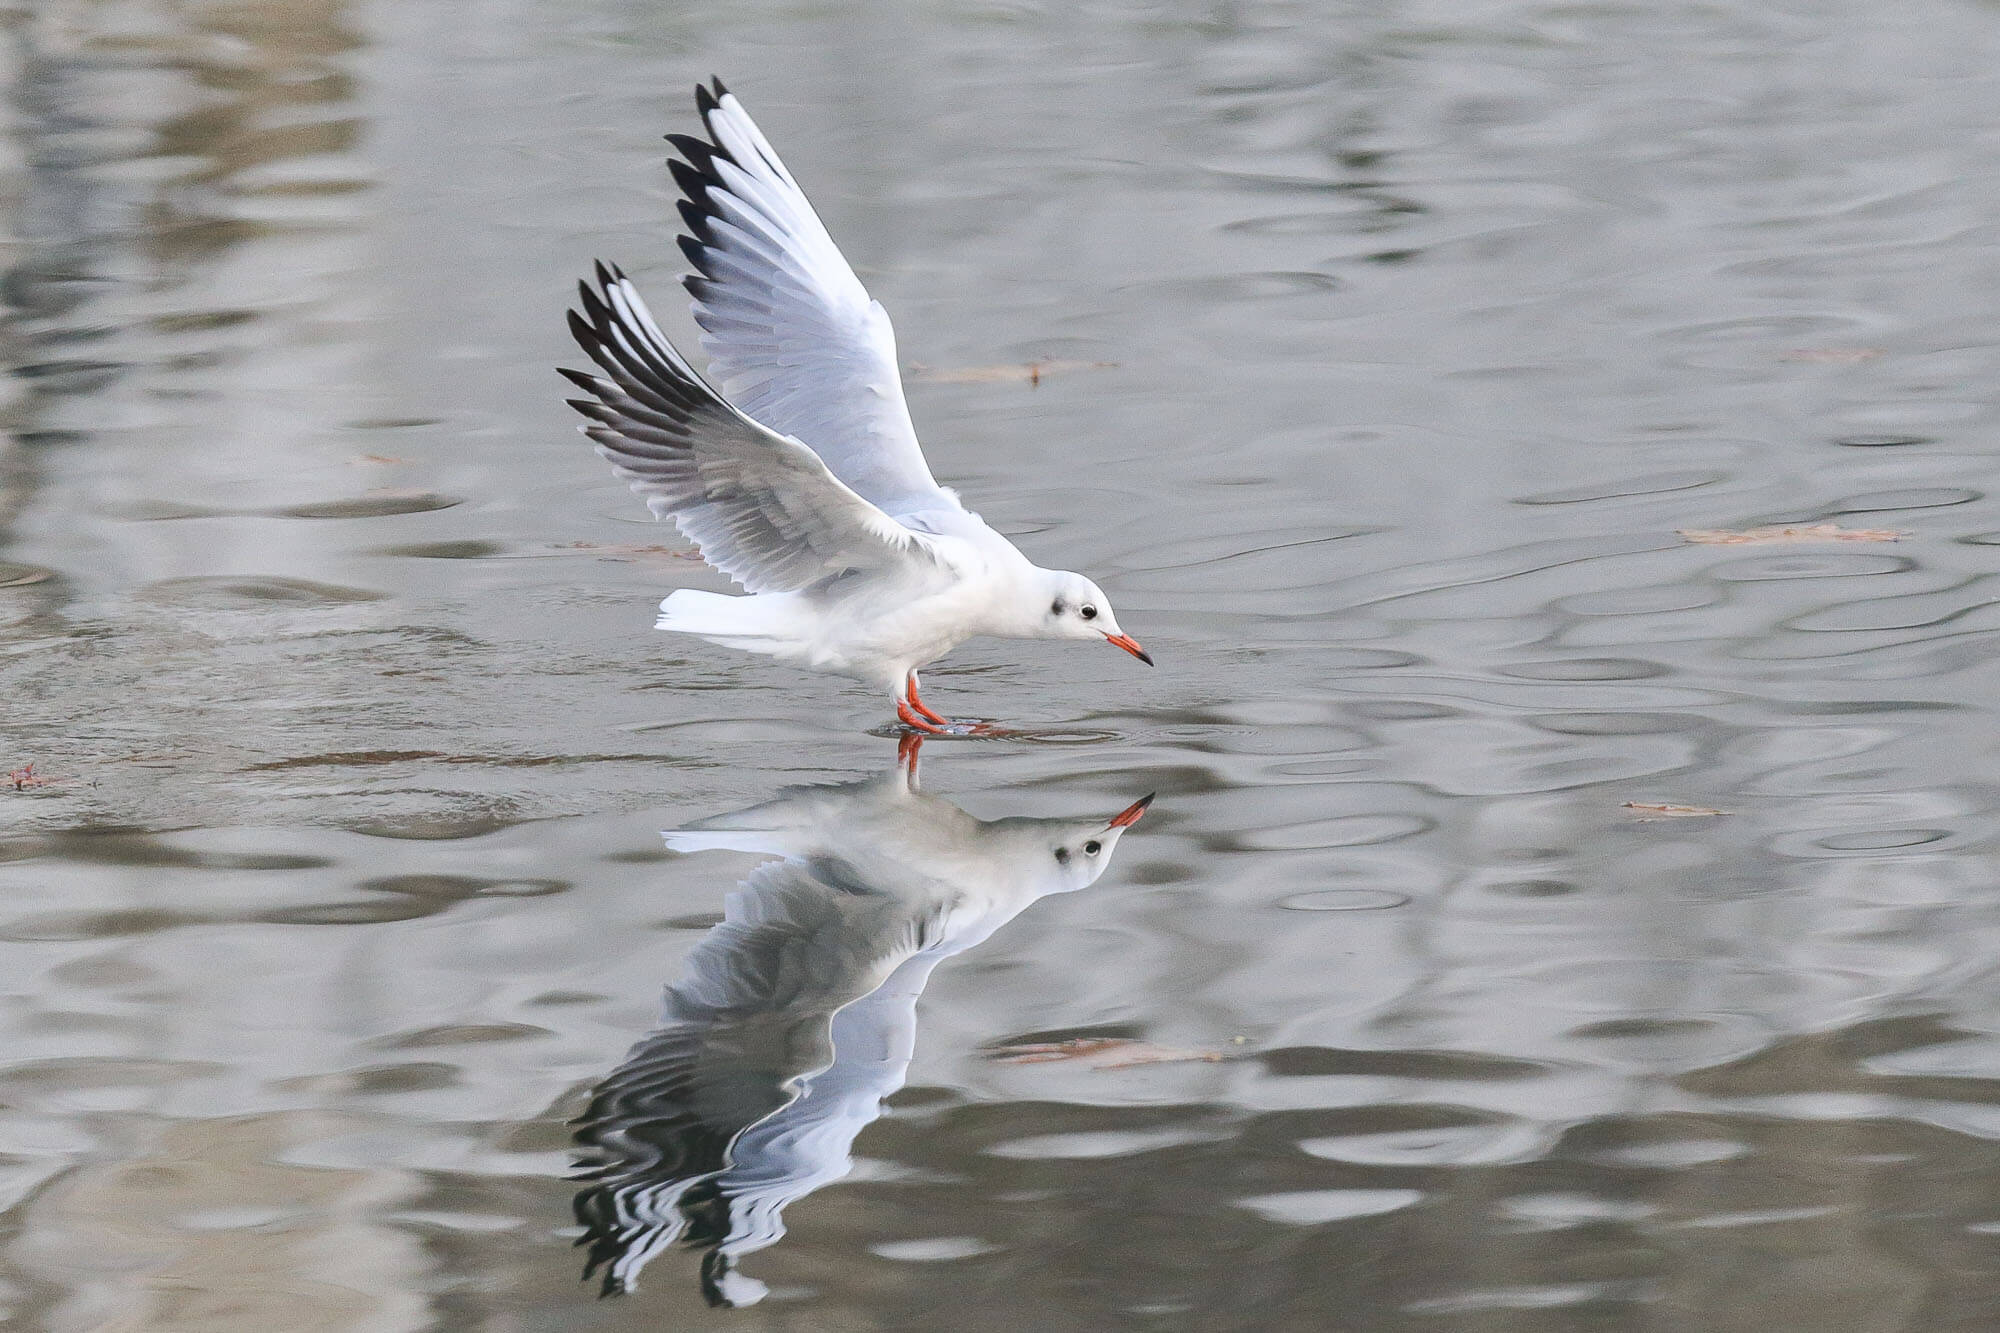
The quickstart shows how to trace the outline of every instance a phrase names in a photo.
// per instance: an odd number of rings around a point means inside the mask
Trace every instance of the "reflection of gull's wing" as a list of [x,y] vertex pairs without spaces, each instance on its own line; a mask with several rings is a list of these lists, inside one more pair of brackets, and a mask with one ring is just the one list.
[[[869,892],[839,861],[773,861],[757,867],[726,903],[726,919],[705,936],[688,961],[689,976],[667,992],[663,1025],[634,1046],[624,1063],[603,1081],[579,1122],[577,1141],[594,1159],[581,1174],[595,1182],[574,1201],[590,1252],[586,1276],[602,1267],[604,1292],[630,1290],[653,1255],[687,1235],[691,1243],[718,1244],[738,1225],[731,1218],[733,1190],[719,1189],[719,1176],[768,1174],[767,1163],[741,1159],[744,1134],[810,1093],[816,1076],[835,1061],[832,1033],[835,1012],[873,989],[905,958],[921,949],[925,927],[893,900]],[[851,1133],[826,1146],[833,1162],[824,1170],[778,1172],[810,1190],[820,1174],[841,1174]],[[786,1151],[813,1155],[796,1125],[779,1137]],[[871,1106],[893,1086],[862,1091]]]
[[670,517],[706,560],[752,593],[796,591],[844,570],[908,567],[935,559],[928,539],[905,528],[841,482],[809,448],[760,424],[722,399],[684,360],[659,330],[627,278],[598,267],[599,292],[582,286],[582,313],[571,311],[571,330],[605,375],[562,372],[594,397],[571,402],[596,424],[584,428],[604,456],[659,516]]
[[691,234],[680,243],[698,273],[686,279],[712,372],[731,401],[758,420],[805,443],[853,490],[894,515],[957,505],[936,486],[910,422],[898,370],[894,334],[886,311],[868,295],[783,163],[736,99],[717,82],[714,89],[697,88],[697,101],[710,139],[668,136],[688,161],[670,164],[686,197],[680,209]]

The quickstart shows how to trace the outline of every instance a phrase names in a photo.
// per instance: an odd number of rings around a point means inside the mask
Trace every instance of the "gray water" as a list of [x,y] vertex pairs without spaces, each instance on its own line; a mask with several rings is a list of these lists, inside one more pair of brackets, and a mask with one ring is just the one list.
[[[1994,857],[1998,504],[1987,494],[2000,411],[2000,8],[1991,3],[671,4],[651,0],[33,0],[5,5],[1,134],[0,769],[32,771],[0,786],[0,1309],[28,1330],[1170,1329],[1923,1331],[2000,1324],[2000,901]],[[573,362],[560,311],[593,257],[621,261],[684,333],[662,133],[693,128],[691,85],[715,72],[744,96],[899,329],[913,412],[937,473],[1041,562],[1092,572],[1160,668],[1076,644],[973,643],[925,675],[931,704],[1035,733],[925,746],[921,818],[1098,817],[1159,792],[1095,884],[1021,903],[991,936],[815,1023],[772,1001],[801,1045],[744,1096],[832,1088],[827,1021],[868,1022],[894,1058],[847,1090],[852,1122],[735,1271],[710,1307],[698,1226],[647,1260],[628,1294],[581,1282],[577,1125],[683,988],[756,854],[667,851],[658,835],[810,784],[897,780],[885,699],[649,629],[666,589],[725,586],[681,554],[576,436],[552,365]],[[1904,533],[1897,542],[1693,545],[1678,530],[1821,524]],[[1122,1037],[1163,1061],[995,1059],[1002,1046]],[[625,1131],[681,1145],[650,1102]],[[1648,819],[1627,801],[1728,812]]]

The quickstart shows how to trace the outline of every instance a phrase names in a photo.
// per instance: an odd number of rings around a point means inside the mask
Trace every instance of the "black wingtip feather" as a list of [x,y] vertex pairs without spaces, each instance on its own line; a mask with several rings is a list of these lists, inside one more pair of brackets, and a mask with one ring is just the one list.
[[710,216],[702,211],[699,206],[683,198],[677,205],[684,223],[694,238],[705,244],[713,243],[714,235],[710,222]]
[[691,236],[676,237],[679,247],[690,264],[705,277],[714,277],[708,267],[706,256],[709,248],[701,240]]
[[716,156],[727,156],[719,147],[704,140],[686,134],[677,133],[666,135],[667,141],[687,158],[689,164],[704,175],[714,179],[712,164]]
[[698,110],[704,117],[710,112],[716,109],[718,104],[716,97],[706,85],[697,84],[695,91],[696,102]]
[[706,204],[710,181],[696,167],[678,159],[669,159],[669,168],[674,180],[689,200],[701,204]]
[[714,94],[718,99],[729,95],[729,91],[724,85],[719,76],[711,74],[711,78]]

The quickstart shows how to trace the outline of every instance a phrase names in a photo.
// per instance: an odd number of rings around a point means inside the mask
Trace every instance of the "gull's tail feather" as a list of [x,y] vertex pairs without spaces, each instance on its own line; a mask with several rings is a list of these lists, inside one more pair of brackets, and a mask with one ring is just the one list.
[[671,594],[661,604],[656,629],[691,634],[713,643],[752,652],[781,655],[796,652],[802,647],[798,632],[796,599],[786,594],[729,595],[684,588]]

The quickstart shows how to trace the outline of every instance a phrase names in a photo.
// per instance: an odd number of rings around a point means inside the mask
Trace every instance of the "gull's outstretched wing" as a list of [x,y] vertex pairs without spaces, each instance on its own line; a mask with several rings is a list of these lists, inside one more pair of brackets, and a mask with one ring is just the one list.
[[581,311],[570,311],[570,330],[604,375],[566,370],[560,372],[593,396],[570,403],[594,423],[583,430],[658,516],[671,518],[709,563],[753,593],[795,591],[846,570],[908,567],[937,561],[931,541],[896,522],[835,477],[811,449],[762,425],[726,401],[691,368],[662,333],[627,278],[599,264],[596,289],[580,283]]
[[791,175],[737,100],[719,82],[695,91],[709,139],[669,134],[668,139],[688,160],[669,163],[685,197],[679,208],[691,233],[679,242],[697,272],[685,279],[714,378],[730,401],[765,425],[805,442],[851,489],[895,516],[948,506],[924,459],[905,402],[890,319],[881,305],[870,298]]

